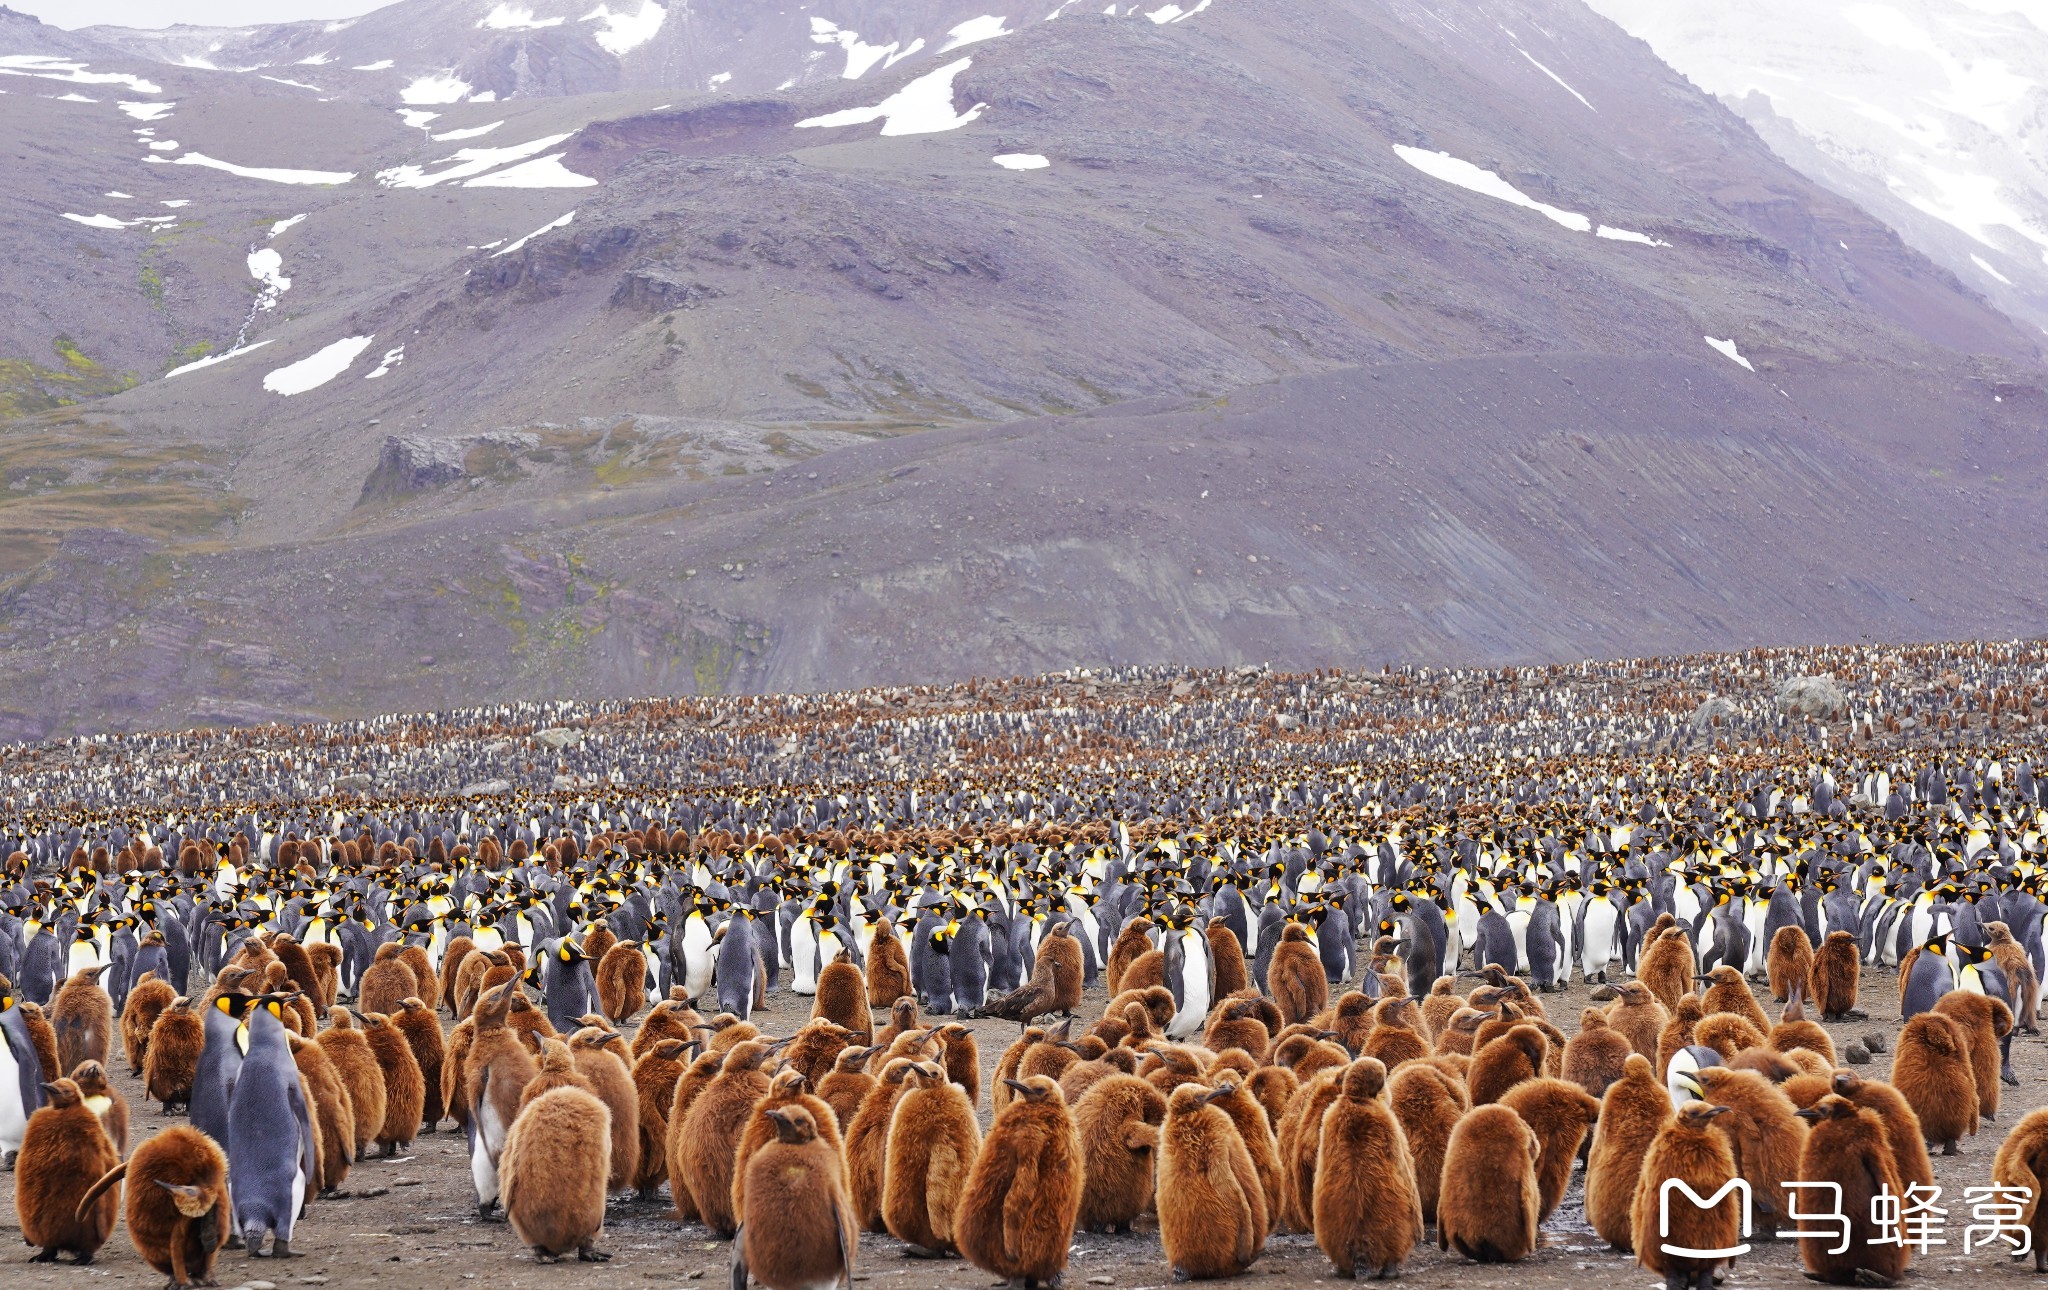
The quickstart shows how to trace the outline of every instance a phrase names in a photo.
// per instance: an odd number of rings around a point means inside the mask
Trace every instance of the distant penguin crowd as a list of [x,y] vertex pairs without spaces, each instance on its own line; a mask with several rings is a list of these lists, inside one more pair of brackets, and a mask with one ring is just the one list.
[[[1020,1290],[1061,1284],[1076,1232],[1157,1232],[1161,1272],[1179,1281],[1243,1274],[1278,1232],[1310,1235],[1339,1277],[1396,1277],[1423,1243],[1486,1264],[1527,1259],[1578,1174],[1590,1227],[1676,1290],[1707,1290],[1750,1233],[1793,1232],[1807,1273],[1834,1284],[1889,1285],[1908,1273],[1910,1247],[1869,1239],[1873,1196],[1903,1196],[1998,1115],[2016,1035],[2037,1033],[2048,951],[2048,801],[2027,649],[1975,647],[1955,656],[1897,651],[1955,700],[1915,743],[1894,712],[1821,714],[1819,732],[1759,721],[1744,739],[1663,740],[1641,703],[1590,746],[1558,747],[1596,727],[1511,677],[1438,677],[1435,701],[1413,697],[1399,739],[1433,749],[1364,759],[1312,695],[1357,692],[1342,675],[1242,678],[1310,714],[1274,723],[1250,701],[1152,689],[1073,739],[1031,743],[1034,708],[996,685],[920,721],[1028,745],[1000,774],[923,765],[898,778],[801,782],[778,774],[805,740],[863,742],[876,707],[856,695],[830,701],[854,726],[836,733],[792,698],[764,759],[706,765],[701,739],[664,731],[646,704],[629,730],[560,708],[220,735],[75,741],[0,754],[0,1143],[33,1259],[87,1262],[119,1231],[173,1287],[211,1284],[224,1251],[289,1259],[358,1163],[449,1127],[461,1134],[476,1213],[536,1259],[602,1261],[607,1205],[629,1198],[731,1245],[735,1281],[791,1290],[851,1281],[865,1234],[889,1234],[917,1257],[963,1260]],[[228,786],[328,774],[380,744],[429,766],[437,741],[579,749],[575,785],[430,793],[404,782],[301,797],[230,798]],[[2048,1109],[2014,1123],[1984,1181],[2033,1195],[2048,1177]],[[1444,753],[1467,702],[1526,731],[1527,749]],[[1834,1184],[1855,1231],[1842,1247],[1799,1229],[1804,1184]],[[133,1143],[115,1061],[176,1124]],[[234,738],[243,752],[235,774],[188,775],[189,749]],[[2029,1203],[2011,1222],[2047,1270],[2048,1213]],[[1172,710],[1208,711],[1209,728],[1144,742]],[[1545,1009],[1575,980],[1596,997],[1576,1018]],[[151,785],[115,807],[130,751]],[[1872,1027],[1840,1050],[1822,1022]]]

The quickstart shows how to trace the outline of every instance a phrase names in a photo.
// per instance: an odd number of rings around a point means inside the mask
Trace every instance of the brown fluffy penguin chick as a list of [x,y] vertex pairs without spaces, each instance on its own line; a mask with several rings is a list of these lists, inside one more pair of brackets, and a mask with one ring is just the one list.
[[455,1124],[456,1132],[467,1131],[470,1117],[467,1089],[466,1060],[474,1039],[475,1025],[473,1019],[466,1018],[451,1028],[444,1047],[441,1084],[443,1114]]
[[[924,1029],[917,1001],[913,994],[905,994],[890,1004],[890,1018],[875,1035],[874,1043],[877,1048],[886,1051],[903,1035],[909,1032]],[[1026,1027],[1026,1035],[1036,1027]]]
[[938,1064],[917,1062],[908,1073],[902,1096],[897,1100],[886,1137],[882,1190],[882,1216],[888,1232],[912,1247],[915,1257],[934,1257],[958,1253],[954,1232],[955,1215],[982,1140],[978,1123],[963,1091],[949,1081]]
[[588,1082],[576,1068],[569,1046],[560,1039],[551,1038],[542,1040],[536,1074],[521,1091],[518,1110],[523,1111],[525,1107],[538,1098],[558,1088],[571,1087],[594,1093]]
[[217,1255],[228,1236],[230,1206],[226,1181],[226,1159],[219,1146],[203,1133],[185,1125],[171,1125],[139,1145],[130,1160],[98,1179],[83,1204],[92,1203],[96,1195],[126,1178],[125,1219],[129,1237],[143,1261],[168,1278],[170,1290],[213,1284]]
[[1226,999],[1211,1015],[1203,1040],[1204,1046],[1218,1052],[1233,1048],[1243,1049],[1256,1061],[1264,1061],[1270,1051],[1272,1036],[1260,1016],[1260,1009],[1255,1001],[1239,999]]
[[1016,1077],[1026,1054],[1035,1046],[1048,1040],[1048,1032],[1039,1026],[1026,1026],[1015,1041],[1006,1048],[998,1061],[991,1090],[992,1109],[1000,1110],[1007,1100],[1010,1090],[1003,1084],[1003,1080]]
[[403,999],[420,995],[420,987],[411,966],[402,960],[403,945],[397,942],[385,942],[377,947],[371,964],[362,971],[357,987],[355,1004],[358,1011],[388,1014],[396,1011]]
[[1226,998],[1249,987],[1250,978],[1241,943],[1227,925],[1212,919],[1205,925],[1205,936],[1209,944],[1214,977],[1212,998]]
[[466,935],[458,935],[449,940],[444,949],[435,987],[431,994],[419,996],[433,999],[437,1006],[446,1008],[451,1016],[460,1019],[462,1013],[458,1006],[458,984],[464,964],[472,956],[478,953],[473,939]]
[[1667,1290],[1711,1290],[1714,1270],[1723,1260],[1667,1253],[1666,1246],[1703,1251],[1733,1248],[1741,1239],[1741,1197],[1732,1190],[1711,1207],[1698,1206],[1679,1192],[1666,1204],[1665,1181],[1677,1179],[1701,1199],[1713,1197],[1738,1176],[1726,1135],[1715,1130],[1713,1120],[1733,1113],[1731,1108],[1687,1101],[1661,1128],[1645,1156],[1633,1202],[1632,1241],[1639,1264],[1665,1278]]
[[330,1011],[330,1027],[314,1037],[327,1053],[348,1092],[353,1115],[358,1159],[363,1158],[384,1129],[387,1098],[382,1070],[363,1032],[348,1009],[339,1007]]
[[[1418,1004],[1413,999],[1398,997],[1380,1000],[1371,1010],[1372,1025],[1366,1034],[1363,1046],[1355,1050],[1361,1055],[1376,1058],[1390,1071],[1409,1061],[1425,1060],[1430,1054],[1431,1046]],[[1344,1041],[1344,1033],[1339,1029],[1339,1040]]]
[[1828,1090],[1846,1098],[1877,1115],[1886,1128],[1897,1172],[1904,1185],[1933,1186],[1934,1174],[1922,1128],[1915,1112],[1895,1087],[1881,1080],[1866,1080],[1849,1069],[1834,1071],[1828,1082]]
[[739,1220],[732,1208],[733,1176],[738,1141],[756,1101],[769,1092],[770,1078],[759,1068],[772,1051],[770,1045],[757,1039],[742,1042],[726,1052],[718,1072],[696,1098],[680,1127],[685,1182],[702,1221],[719,1239],[730,1239]]
[[1821,1056],[1830,1070],[1838,1063],[1832,1039],[1822,1027],[1806,1018],[1803,1001],[1806,986],[1803,982],[1793,987],[1787,998],[1778,1023],[1771,1029],[1765,1041],[1771,1048],[1781,1053],[1796,1048],[1805,1048]]
[[1313,1184],[1320,1147],[1320,1126],[1322,1116],[1340,1092],[1341,1067],[1322,1071],[1301,1085],[1276,1129],[1276,1146],[1284,1177],[1280,1223],[1303,1234],[1312,1231]]
[[1949,992],[1934,1004],[1934,1010],[1954,1020],[1966,1036],[1978,1095],[1979,1113],[1983,1118],[1995,1120],[2000,1105],[2002,1053],[1999,1040],[2013,1030],[2013,1015],[2005,1003],[1987,995],[1958,989]]
[[1882,1118],[1843,1097],[1831,1094],[1798,1115],[1812,1124],[1802,1154],[1798,1177],[1807,1182],[1835,1184],[1840,1201],[1829,1212],[1848,1218],[1848,1248],[1839,1254],[1830,1252],[1841,1244],[1832,1227],[1825,1237],[1801,1237],[1798,1246],[1809,1278],[1836,1285],[1889,1286],[1904,1276],[1910,1247],[1880,1243],[1885,1233],[1872,1220],[1873,1201],[1881,1194],[1902,1197],[1905,1186],[1898,1176]]
[[1533,1025],[1524,1023],[1516,1026],[1475,1053],[1468,1083],[1474,1107],[1494,1103],[1516,1084],[1542,1076],[1549,1040]]
[[1686,994],[1668,1014],[1669,1018],[1658,1038],[1654,1054],[1656,1069],[1660,1074],[1667,1071],[1673,1056],[1681,1049],[1695,1043],[1697,1027],[1704,1016],[1704,1006],[1698,995]]
[[847,1128],[848,1188],[857,1226],[863,1230],[882,1233],[888,1230],[882,1218],[883,1188],[889,1133],[895,1106],[907,1090],[907,1080],[916,1063],[900,1057],[886,1064]]
[[1917,1116],[1928,1144],[1941,1144],[1943,1156],[1958,1154],[1960,1139],[1976,1133],[1978,1114],[1977,1086],[1967,1035],[1951,1018],[1936,1011],[1917,1015],[1903,1025],[1897,1037],[1890,1081]]
[[[465,1103],[472,1122],[471,1173],[485,1188],[478,1198],[480,1211],[486,1214],[498,1199],[500,1173],[498,1166],[506,1134],[516,1118],[522,1092],[538,1070],[524,1043],[507,1023],[512,1002],[520,993],[518,980],[510,979],[478,995],[470,1017],[474,1024],[471,1041],[461,1063]],[[340,1016],[344,1010],[336,1008],[332,1015]]]
[[1011,1102],[994,1119],[968,1174],[956,1210],[952,1234],[961,1253],[972,1265],[1010,1282],[1013,1290],[1030,1290],[1063,1280],[1083,1188],[1082,1150],[1074,1120],[1056,1081],[1043,1076],[1017,1082]]
[[1456,1054],[1469,1057],[1475,1049],[1479,1029],[1493,1019],[1494,1014],[1466,1006],[1462,1006],[1449,1016],[1437,1032],[1434,1045],[1434,1054]]
[[1771,1024],[1739,967],[1723,963],[1704,976],[1707,986],[1702,1003],[1706,1014],[1729,1013],[1743,1017],[1753,1025],[1761,1036]]
[[1270,1237],[1278,1229],[1286,1177],[1279,1161],[1276,1139],[1264,1107],[1238,1079],[1227,1076],[1213,1081],[1210,1104],[1222,1111],[1235,1127],[1250,1156],[1266,1202],[1266,1235]]
[[1991,1168],[1991,1181],[1998,1186],[2021,1189],[2029,1199],[2022,1220],[2029,1234],[2035,1273],[2048,1272],[2048,1204],[2040,1203],[2048,1191],[2048,1107],[2030,1111],[2017,1122],[1997,1151]]
[[105,1067],[97,1061],[81,1062],[71,1073],[70,1077],[77,1086],[85,1102],[101,1120],[102,1125],[118,1156],[126,1157],[129,1143],[130,1108],[126,1098],[113,1084]]
[[342,949],[337,943],[321,942],[303,946],[312,967],[318,987],[314,999],[321,1014],[333,1006],[338,989]]
[[1300,923],[1288,923],[1283,929],[1280,942],[1276,945],[1267,970],[1267,991],[1279,1010],[1284,1025],[1308,1021],[1327,1005],[1328,983],[1319,955],[1311,943],[1308,929]]
[[1388,1084],[1388,1102],[1402,1126],[1411,1156],[1421,1216],[1425,1223],[1434,1224],[1445,1159],[1454,1126],[1470,1106],[1464,1084],[1434,1064],[1411,1064],[1394,1073]]
[[611,1118],[610,1148],[612,1160],[607,1184],[613,1192],[632,1188],[640,1171],[639,1097],[631,1074],[619,1052],[623,1045],[616,1033],[594,1027],[584,1027],[571,1036],[568,1047],[577,1070],[595,1096],[605,1103]]
[[1534,1133],[1515,1112],[1501,1105],[1476,1105],[1457,1124],[1449,1142],[1438,1200],[1437,1227],[1439,1248],[1456,1249],[1467,1258],[1482,1262],[1512,1262],[1524,1258],[1536,1247],[1541,1194],[1535,1168],[1541,1149]]
[[1160,950],[1148,948],[1131,961],[1119,977],[1119,985],[1122,990],[1142,989],[1163,985],[1165,969],[1164,953]]
[[842,957],[826,965],[819,973],[811,1016],[833,1022],[850,1033],[855,1042],[865,1044],[873,1032],[872,1016],[867,1000],[867,986],[861,970]]
[[676,1083],[668,1114],[664,1156],[671,1196],[677,1221],[690,1222],[698,1218],[697,1202],[689,1190],[686,1158],[691,1145],[682,1133],[689,1113],[718,1074],[728,1053],[707,1049],[685,1068]]
[[1694,1030],[1694,1043],[1711,1048],[1727,1059],[1744,1050],[1764,1047],[1766,1040],[1765,1033],[1744,1017],[1731,1012],[1716,1012],[1705,1016]]
[[692,1044],[680,1038],[665,1038],[641,1054],[634,1064],[631,1075],[638,1107],[637,1124],[639,1135],[638,1166],[632,1184],[643,1202],[654,1200],[667,1171],[666,1150],[668,1112],[677,1082],[683,1073]]
[[345,1086],[323,1048],[313,1041],[292,1035],[287,1039],[307,1098],[309,1115],[314,1123],[318,1162],[317,1189],[324,1194],[334,1194],[346,1180],[355,1157],[354,1117]]
[[445,1114],[442,1068],[445,1057],[445,1042],[438,1017],[420,997],[412,996],[401,1001],[399,1012],[389,1018],[406,1043],[420,1072],[422,1083],[419,1133],[433,1133]]
[[800,1290],[853,1284],[857,1234],[838,1149],[820,1137],[817,1116],[804,1105],[790,1104],[767,1113],[776,1135],[749,1159],[742,1175],[747,1202],[734,1248],[734,1283],[743,1289],[748,1277],[771,1290]]
[[732,1188],[732,1205],[735,1215],[745,1215],[745,1190],[748,1175],[747,1166],[756,1152],[777,1138],[777,1127],[769,1112],[799,1105],[812,1117],[816,1134],[840,1157],[844,1157],[844,1145],[828,1106],[811,1091],[807,1078],[799,1071],[785,1067],[772,1076],[768,1090],[753,1106],[737,1142]]
[[1313,1186],[1311,1210],[1315,1240],[1341,1277],[1382,1279],[1395,1277],[1423,1232],[1423,1219],[1413,1164],[1402,1126],[1383,1098],[1387,1069],[1369,1056],[1352,1063],[1342,1075],[1340,1093],[1323,1117],[1317,1171]]
[[867,1072],[866,1063],[873,1050],[866,1048],[846,1048],[839,1053],[832,1068],[818,1084],[818,1095],[833,1110],[835,1125],[845,1134],[861,1104],[875,1084],[875,1077]]
[[1156,1188],[1161,1241],[1174,1280],[1232,1277],[1246,1270],[1263,1250],[1269,1226],[1264,1193],[1245,1143],[1227,1115],[1211,1103],[1223,1096],[1222,1092],[1185,1084],[1173,1092],[1161,1131]]
[[622,1025],[646,1004],[647,961],[637,940],[621,940],[611,946],[597,962],[593,976],[600,1014],[614,1025]]
[[166,1115],[188,1106],[204,1042],[204,1018],[197,1012],[194,1000],[181,997],[161,1013],[152,1027],[143,1062],[142,1078],[146,1096],[159,1104]]
[[160,1016],[176,999],[176,991],[152,972],[145,972],[130,991],[124,1003],[119,1024],[125,1056],[133,1076],[142,1075],[151,1030]]
[[950,1080],[962,1087],[971,1105],[978,1104],[981,1083],[979,1051],[972,1030],[959,1022],[951,1022],[938,1027],[934,1032],[942,1044],[941,1062]]
[[1794,989],[1805,991],[1810,980],[1814,956],[1813,946],[1803,927],[1790,923],[1775,932],[1767,950],[1766,971],[1769,986],[1775,1001],[1786,1002]]
[[1655,1063],[1659,1055],[1659,1038],[1669,1019],[1669,1012],[1648,987],[1637,981],[1630,981],[1617,986],[1617,998],[1607,1009],[1608,1024],[1627,1037],[1633,1049]]
[[385,1156],[392,1156],[409,1147],[421,1130],[426,1094],[425,1077],[409,1043],[391,1018],[377,1013],[365,1013],[362,1019],[364,1036],[381,1072],[385,1098],[384,1120],[373,1140]]
[[121,1162],[96,1113],[86,1105],[77,1084],[68,1078],[44,1083],[45,1105],[30,1114],[15,1165],[14,1189],[21,1234],[25,1244],[40,1247],[32,1262],[53,1262],[59,1253],[70,1253],[79,1265],[89,1264],[114,1229],[120,1199],[111,1190],[82,1205],[93,1184]]
[[1097,1082],[1074,1104],[1073,1112],[1083,1154],[1084,1180],[1076,1221],[1080,1231],[1127,1233],[1135,1219],[1152,1205],[1155,1156],[1168,1099],[1148,1081],[1128,1075],[1114,1074]]
[[2014,1024],[2024,1034],[2038,1034],[2038,1001],[2040,983],[2027,952],[2018,943],[2005,923],[1994,920],[1983,925],[1985,942],[1994,962],[2006,972],[2016,1012]]
[[865,972],[867,1004],[870,1009],[892,1008],[899,999],[915,995],[907,954],[890,921],[885,919],[878,923],[869,949]]
[[1517,1084],[1498,1101],[1521,1116],[1537,1136],[1540,1152],[1536,1167],[1541,1197],[1539,1221],[1548,1218],[1562,1200],[1581,1147],[1599,1115],[1600,1101],[1574,1082],[1558,1078],[1544,1077]]
[[1717,1118],[1714,1127],[1729,1140],[1740,1173],[1750,1185],[1758,1229],[1768,1233],[1789,1216],[1797,1197],[1787,1184],[1797,1179],[1806,1131],[1805,1122],[1797,1118],[1797,1109],[1783,1090],[1757,1072],[1707,1066],[1693,1075],[1704,1102],[1731,1108],[1733,1114]]
[[1609,1087],[1603,1098],[1588,1157],[1585,1186],[1586,1219],[1598,1235],[1619,1251],[1633,1250],[1633,1204],[1642,1174],[1642,1163],[1656,1137],[1672,1114],[1669,1092],[1655,1074],[1647,1057],[1635,1053],[1625,1062],[1622,1077]]
[[54,996],[49,1015],[56,1041],[56,1070],[69,1072],[81,1062],[90,1060],[105,1064],[109,1058],[114,1031],[114,1018],[111,999],[98,982],[107,968],[82,969],[70,975]]
[[702,1018],[686,1000],[671,998],[654,1006],[642,1020],[632,1039],[631,1052],[636,1062],[658,1043],[670,1039],[696,1043],[701,1038],[696,1028],[702,1023]]
[[[1639,960],[1638,978],[1667,1009],[1674,1009],[1681,998],[1691,993],[1696,975],[1695,955],[1685,929],[1675,923],[1646,941]],[[1660,922],[1669,915],[1660,915]]]
[[1628,1038],[1609,1024],[1605,1013],[1600,1008],[1588,1007],[1582,1013],[1580,1028],[1565,1044],[1561,1077],[1577,1084],[1595,1099],[1604,1096],[1607,1087],[1621,1077],[1627,1057],[1634,1051]]
[[507,1220],[521,1243],[529,1247],[539,1261],[552,1262],[574,1249],[580,1261],[603,1262],[610,1256],[593,1248],[602,1232],[606,1206],[610,1132],[609,1111],[601,1100],[581,1088],[563,1087],[545,1093],[520,1111],[506,1138],[500,1164],[503,1201]]
[[1122,982],[1131,964],[1153,949],[1150,938],[1155,926],[1149,917],[1141,914],[1128,920],[1112,942],[1102,974],[1103,983],[1112,998],[1124,989]]
[[1450,1018],[1467,1006],[1465,999],[1456,992],[1457,980],[1454,976],[1439,976],[1432,985],[1430,990],[1419,1003],[1426,1027],[1433,1039],[1441,1035]]
[[847,1028],[830,1019],[815,1016],[801,1027],[781,1052],[781,1065],[801,1072],[813,1086],[831,1069],[838,1055],[848,1044],[851,1035]]
[[1843,1021],[1856,1008],[1860,969],[1860,949],[1855,934],[1847,931],[1831,931],[1815,953],[1809,981],[1809,996],[1824,1021]]
[[1301,1083],[1289,1068],[1270,1066],[1260,1066],[1246,1086],[1247,1090],[1264,1108],[1276,1134]]

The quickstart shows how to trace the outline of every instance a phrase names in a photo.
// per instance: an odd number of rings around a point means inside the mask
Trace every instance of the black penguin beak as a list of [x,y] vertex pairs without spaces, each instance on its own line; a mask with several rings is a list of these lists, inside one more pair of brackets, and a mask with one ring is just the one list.
[[1022,1095],[1028,1095],[1031,1091],[1030,1086],[1020,1081],[1010,1078],[1004,1078],[1003,1083],[1017,1094]]
[[1203,1096],[1200,1100],[1202,1104],[1207,1105],[1232,1096],[1236,1091],[1236,1085],[1224,1084],[1212,1090]]
[[1821,1118],[1821,1113],[1817,1108],[1809,1107],[1794,1112],[1796,1117],[1811,1123],[1817,1122]]

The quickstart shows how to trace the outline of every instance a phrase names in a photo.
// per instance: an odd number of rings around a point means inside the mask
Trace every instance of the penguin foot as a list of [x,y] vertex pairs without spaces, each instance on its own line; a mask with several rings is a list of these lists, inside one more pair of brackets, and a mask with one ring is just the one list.
[[479,1221],[488,1222],[498,1221],[494,1218],[495,1201],[480,1201],[477,1205],[477,1213]]
[[578,1248],[577,1257],[580,1262],[600,1263],[609,1262],[612,1256],[608,1253],[587,1245]]
[[95,1256],[93,1252],[89,1251],[85,1251],[76,1253],[74,1260],[74,1266],[88,1266],[92,1264]]
[[559,1256],[540,1246],[533,1246],[533,1251],[536,1262],[546,1264],[553,1264],[559,1262]]
[[8,1151],[0,1159],[0,1168],[10,1173],[14,1170],[18,1152]]
[[1178,1284],[1186,1283],[1192,1279],[1190,1274],[1183,1268],[1176,1265],[1171,1268],[1171,1279],[1173,1283]]
[[1873,1290],[1886,1290],[1896,1284],[1894,1280],[1867,1268],[1857,1268],[1854,1273],[1854,1284],[1861,1287],[1869,1287]]
[[269,1257],[277,1259],[288,1259],[302,1256],[291,1250],[289,1239],[284,1237],[278,1237],[273,1242],[272,1249]]
[[1952,1140],[1942,1143],[1942,1156],[1954,1156],[1962,1154],[1959,1144]]
[[2011,1069],[2007,1069],[2001,1072],[2001,1082],[2009,1086],[2018,1087],[2020,1083],[2018,1076]]
[[902,1255],[907,1258],[925,1260],[941,1260],[950,1257],[946,1252],[932,1249],[913,1244],[906,1244]]
[[30,1263],[55,1263],[58,1252],[53,1248],[46,1248],[30,1258]]

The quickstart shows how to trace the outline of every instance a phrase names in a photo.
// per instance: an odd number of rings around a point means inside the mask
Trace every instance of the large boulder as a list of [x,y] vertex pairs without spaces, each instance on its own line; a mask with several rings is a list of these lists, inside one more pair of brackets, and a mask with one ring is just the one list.
[[1847,695],[1833,677],[1822,675],[1804,675],[1781,681],[1776,688],[1776,697],[1780,711],[1795,717],[1830,719],[1846,713],[1848,706]]
[[1690,729],[1695,733],[1703,732],[1715,724],[1716,719],[1725,724],[1733,721],[1739,715],[1739,709],[1733,701],[1723,696],[1711,695],[1696,707],[1689,720]]

